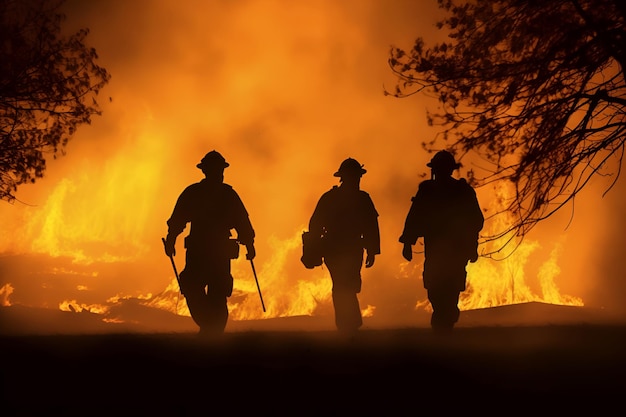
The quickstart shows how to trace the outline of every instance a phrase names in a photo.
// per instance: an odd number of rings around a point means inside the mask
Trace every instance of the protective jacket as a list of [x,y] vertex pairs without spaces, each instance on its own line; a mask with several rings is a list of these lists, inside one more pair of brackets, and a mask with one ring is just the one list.
[[364,249],[370,254],[380,254],[380,238],[378,220],[378,213],[369,194],[362,190],[335,186],[321,196],[309,222],[309,230],[313,235],[323,236],[325,251],[333,252],[356,247]]
[[204,180],[189,186],[182,192],[177,201],[172,214],[167,222],[169,230],[168,235],[176,236],[184,230],[187,223],[191,223],[189,235],[185,240],[185,248],[200,247],[210,248],[229,239],[232,235],[233,228],[237,233],[236,239],[243,245],[253,244],[255,233],[250,221],[248,213],[240,197],[230,185],[223,183],[215,183]]
[[404,229],[399,239],[401,243],[414,245],[419,237],[423,237],[425,250],[424,277],[425,288],[432,288],[437,285],[455,286],[459,291],[465,290],[465,267],[468,261],[476,261],[477,254],[478,235],[483,226],[484,218],[474,190],[465,180],[449,177],[439,180],[427,180],[420,183],[417,193],[412,199],[412,203],[406,219]]

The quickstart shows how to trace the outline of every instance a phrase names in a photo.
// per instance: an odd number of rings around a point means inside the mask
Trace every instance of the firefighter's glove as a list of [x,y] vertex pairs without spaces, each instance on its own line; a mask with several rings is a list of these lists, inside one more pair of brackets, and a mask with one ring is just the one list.
[[168,235],[165,242],[165,252],[168,257],[170,256],[174,256],[176,255],[176,251],[175,247],[176,239],[171,237]]
[[246,246],[247,251],[246,258],[248,260],[252,260],[254,259],[256,255],[256,251],[254,245],[255,244],[249,244],[247,245]]
[[367,268],[369,268],[374,265],[375,260],[375,256],[374,254],[370,254],[368,253],[366,257],[365,266]]
[[412,259],[412,246],[409,244],[404,244],[402,252],[402,256],[408,261],[410,262]]

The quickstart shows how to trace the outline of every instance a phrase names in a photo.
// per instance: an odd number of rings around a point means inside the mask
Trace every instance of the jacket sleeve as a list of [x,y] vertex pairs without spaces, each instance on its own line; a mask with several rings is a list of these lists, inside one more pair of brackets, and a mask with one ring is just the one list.
[[423,224],[425,219],[424,204],[425,183],[421,183],[415,195],[411,199],[411,204],[407,215],[402,233],[399,239],[400,243],[414,245],[417,241],[418,238],[424,236],[424,228]]
[[484,216],[480,207],[475,190],[471,186],[465,182],[467,185],[467,198],[466,196],[467,204],[467,222],[469,231],[477,235],[482,229],[484,225]]
[[364,246],[368,254],[376,255],[381,253],[380,244],[380,235],[378,219],[379,215],[370,196],[366,193],[366,206],[367,206],[364,232],[363,236]]
[[237,233],[237,240],[244,245],[254,244],[255,232],[249,218],[249,215],[239,195],[233,190],[231,195],[233,212],[234,215],[233,220],[233,227]]
[[474,262],[478,259],[478,247],[479,233],[482,229],[484,225],[484,217],[477,198],[475,190],[467,183],[466,202],[465,206],[466,219],[465,217],[466,224],[465,233],[460,242],[460,252],[465,253],[469,261]]
[[191,187],[187,187],[179,196],[170,217],[167,221],[168,229],[168,236],[175,238],[177,236],[185,229],[188,222],[191,221],[190,208],[191,199],[190,196],[193,191]]

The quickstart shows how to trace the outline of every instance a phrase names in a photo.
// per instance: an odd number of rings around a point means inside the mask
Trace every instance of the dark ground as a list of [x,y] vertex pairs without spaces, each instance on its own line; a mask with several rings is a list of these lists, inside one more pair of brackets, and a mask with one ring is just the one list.
[[0,337],[2,410],[3,416],[395,416],[622,415],[626,393],[626,326],[602,325],[549,325],[529,327],[460,327],[446,337],[435,336],[428,328],[366,329],[353,340],[343,339],[333,331],[252,331],[228,332],[218,341],[200,341],[192,333],[7,336]]

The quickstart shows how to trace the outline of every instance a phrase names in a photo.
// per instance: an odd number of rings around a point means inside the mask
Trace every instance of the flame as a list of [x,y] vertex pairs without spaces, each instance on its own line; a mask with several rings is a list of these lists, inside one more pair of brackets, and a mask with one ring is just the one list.
[[[262,294],[272,295],[264,298],[267,312],[266,316],[273,317],[282,317],[300,315],[312,315],[320,303],[329,302],[331,285],[322,268],[316,268],[309,278],[306,270],[300,265],[299,269],[289,267],[289,262],[299,261],[301,248],[302,227],[290,238],[282,240],[275,237],[269,239],[269,244],[272,256],[260,269],[257,277]],[[249,265],[243,265],[250,262],[240,259],[235,262],[234,273],[243,278],[236,280],[235,290],[249,294],[241,303],[234,304],[232,308],[232,317],[237,320],[260,318],[259,309],[260,302],[255,281]],[[301,270],[301,275],[290,275],[288,271]]]
[[61,311],[74,312],[79,313],[84,311],[91,313],[104,315],[109,311],[109,307],[98,304],[90,304],[80,303],[76,300],[65,300],[59,304],[59,308]]
[[460,295],[459,308],[463,310],[482,308],[536,301],[552,304],[582,306],[584,302],[580,298],[561,294],[555,282],[560,270],[557,264],[558,257],[561,247],[558,243],[552,251],[550,259],[541,265],[537,275],[538,287],[535,291],[527,281],[524,268],[530,256],[539,246],[537,242],[524,242],[518,249],[503,260],[493,260],[482,258],[475,263],[467,265],[467,290]]
[[376,309],[376,306],[370,305],[368,304],[361,312],[362,316],[365,317],[373,317]]
[[184,299],[179,289],[179,285],[175,277],[172,277],[172,279],[164,290],[160,293],[155,295],[149,294],[143,297],[145,300],[142,304],[147,306],[156,308],[171,312],[178,315],[189,316],[190,315],[185,303],[180,301]]
[[[469,263],[466,268],[467,274],[467,290],[460,295],[459,308],[465,310],[536,301],[552,304],[580,306],[585,305],[580,298],[561,294],[555,282],[555,278],[559,275],[560,269],[557,263],[562,247],[558,242],[551,251],[549,259],[540,265],[536,277],[537,282],[534,286],[527,280],[525,268],[530,264],[531,255],[541,248],[537,241],[524,239],[515,249],[511,248],[508,253],[498,260],[482,257],[475,263]],[[498,217],[491,223],[489,232],[502,229],[505,224],[512,221],[511,217],[503,215]],[[505,185],[501,184],[495,189],[495,196],[494,201],[505,201],[510,191]],[[509,236],[504,236],[498,240],[490,243],[485,249],[500,247],[502,243]]]
[[[100,168],[89,165],[85,160],[79,168],[79,174],[62,178],[53,189],[44,205],[44,210],[32,211],[24,229],[24,236],[16,241],[30,242],[26,250],[35,253],[45,253],[54,257],[65,256],[70,257],[74,263],[88,265],[96,262],[113,263],[130,261],[146,254],[149,247],[141,239],[149,228],[150,212],[157,203],[158,187],[162,161],[149,156],[163,151],[160,146],[165,140],[145,131],[138,139],[139,143],[119,153]],[[101,171],[97,176],[89,175],[95,171]]]
[[9,299],[10,295],[12,294],[14,290],[13,286],[9,283],[8,283],[0,287],[0,305],[4,307],[7,307],[12,305]]

